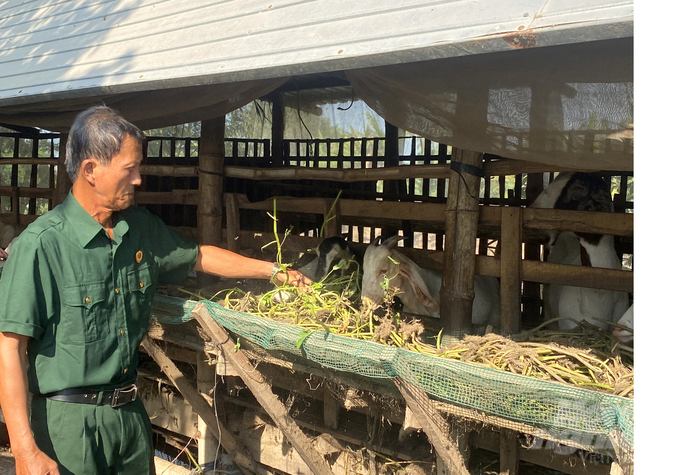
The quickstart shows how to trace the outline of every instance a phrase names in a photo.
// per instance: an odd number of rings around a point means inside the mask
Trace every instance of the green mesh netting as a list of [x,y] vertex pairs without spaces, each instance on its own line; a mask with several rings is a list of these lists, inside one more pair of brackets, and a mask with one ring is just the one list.
[[[633,448],[634,400],[478,366],[468,363],[420,354],[398,348],[318,331],[311,333],[297,349],[297,344],[302,328],[245,313],[226,309],[212,301],[202,301],[216,321],[235,334],[252,342],[267,350],[278,350],[311,360],[325,367],[370,378],[400,378],[419,387],[434,399],[545,430],[563,440],[573,440],[587,446],[599,445],[596,441],[605,441],[612,430],[620,431],[627,443]],[[191,312],[198,302],[157,295],[154,300],[153,318],[162,323],[182,323],[192,320]]]

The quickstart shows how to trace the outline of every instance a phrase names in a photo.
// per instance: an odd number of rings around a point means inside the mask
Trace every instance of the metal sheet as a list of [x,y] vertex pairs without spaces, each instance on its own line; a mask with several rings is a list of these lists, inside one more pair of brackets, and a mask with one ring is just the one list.
[[633,0],[526,0],[511,2],[488,0],[423,1],[419,0],[233,0],[229,1],[133,0],[60,0],[44,1],[0,0],[0,106],[108,94],[268,78],[349,69],[482,53],[622,37],[633,35]]

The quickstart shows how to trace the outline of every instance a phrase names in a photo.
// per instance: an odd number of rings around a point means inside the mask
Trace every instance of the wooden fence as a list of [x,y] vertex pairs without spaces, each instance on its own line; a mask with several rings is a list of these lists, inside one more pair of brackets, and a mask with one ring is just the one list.
[[[330,234],[345,234],[358,245],[364,246],[386,230],[407,236],[404,245],[413,258],[428,267],[441,267],[444,253],[444,220],[450,170],[451,147],[435,143],[421,137],[409,136],[387,143],[385,138],[353,138],[306,140],[283,140],[283,157],[273,158],[270,140],[225,139],[223,244],[232,249],[261,247],[271,235],[271,219],[265,214],[272,209],[271,199],[276,196],[282,223],[295,231],[288,243],[303,250],[316,245],[324,218],[330,214],[336,215],[329,228]],[[566,169],[484,155],[476,272],[508,279],[512,275],[521,291],[521,307],[528,322],[540,321],[540,282],[575,283],[632,292],[632,272],[579,269],[583,276],[573,278],[573,269],[536,262],[545,257],[539,230],[576,227],[581,230],[621,236],[623,254],[632,255],[633,207],[631,173],[611,172],[605,174],[618,189],[614,196],[615,214],[581,213],[523,209],[544,187],[544,171],[553,175]],[[59,134],[26,134],[0,132],[0,222],[27,225],[56,203]],[[137,204],[148,208],[168,224],[196,235],[199,172],[197,138],[148,137],[142,169],[143,183],[136,197]],[[502,236],[505,241],[514,240],[517,252],[506,252],[502,259],[495,258],[495,245]],[[331,204],[341,192],[341,197],[331,214]],[[508,255],[521,261],[510,266]]]

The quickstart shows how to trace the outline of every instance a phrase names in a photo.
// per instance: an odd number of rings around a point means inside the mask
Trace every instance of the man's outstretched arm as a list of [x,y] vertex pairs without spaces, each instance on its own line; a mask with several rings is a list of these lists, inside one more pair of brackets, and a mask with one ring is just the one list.
[[[269,279],[274,269],[274,263],[246,257],[236,253],[214,246],[204,245],[200,245],[198,257],[194,270],[228,278],[238,278]],[[297,286],[304,285],[311,285],[312,281],[300,273],[294,270],[288,270],[285,272],[278,272],[275,279],[279,282],[285,282],[287,279],[290,284]]]

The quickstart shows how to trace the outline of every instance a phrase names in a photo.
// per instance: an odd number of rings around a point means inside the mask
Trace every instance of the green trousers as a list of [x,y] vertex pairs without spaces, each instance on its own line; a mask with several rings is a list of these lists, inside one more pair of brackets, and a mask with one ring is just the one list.
[[31,425],[37,445],[44,452],[58,463],[60,475],[155,475],[154,452],[151,436],[151,424],[141,401],[137,400],[115,409],[108,405],[95,405],[55,401],[41,397],[34,396],[31,403]]

